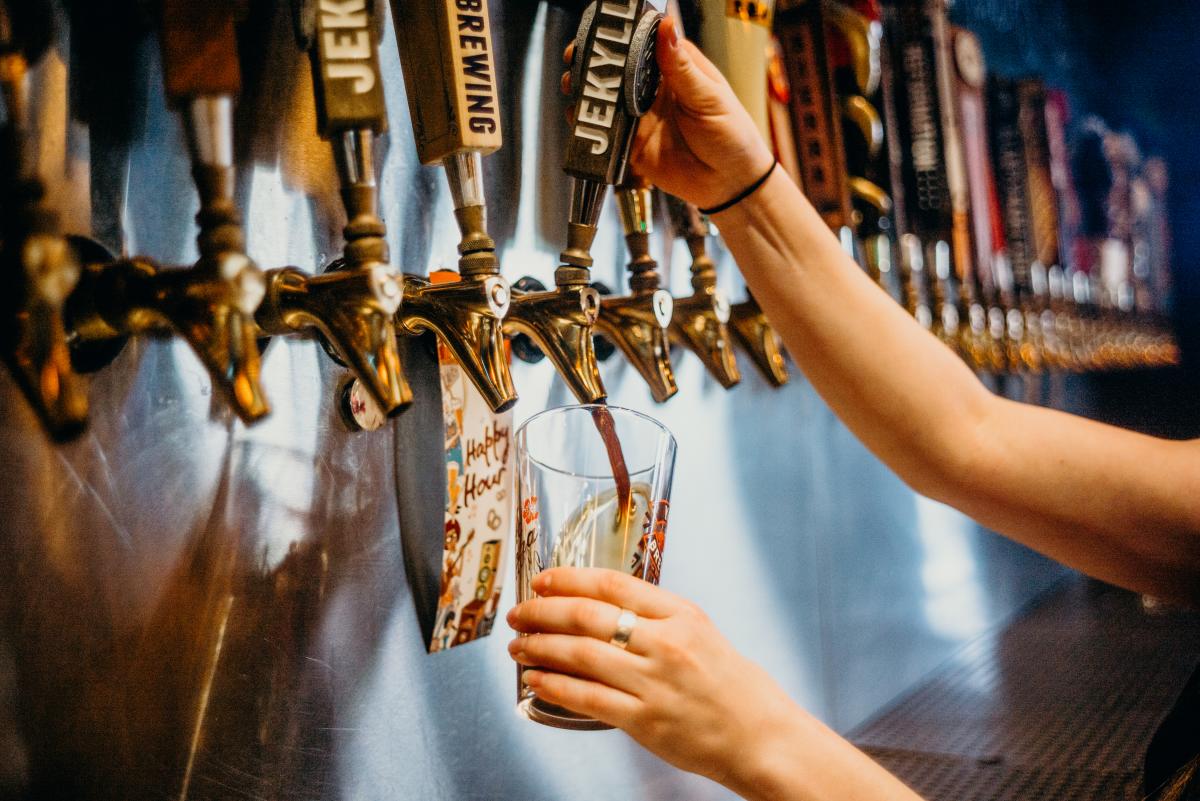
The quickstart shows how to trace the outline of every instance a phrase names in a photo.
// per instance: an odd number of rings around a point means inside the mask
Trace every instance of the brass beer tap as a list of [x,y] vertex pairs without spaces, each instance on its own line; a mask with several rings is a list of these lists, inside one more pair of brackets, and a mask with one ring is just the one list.
[[28,69],[42,57],[49,43],[51,10],[45,4],[34,2],[23,7],[24,15],[12,14],[8,4],[0,1],[0,97],[4,123],[0,128],[0,272],[8,283],[0,311],[0,355],[52,439],[62,442],[78,436],[86,425],[88,410],[87,385],[71,366],[63,315],[64,302],[81,275],[78,257],[68,238],[60,235],[57,215],[44,201],[45,187],[34,169],[30,143]]
[[316,329],[329,356],[350,368],[384,415],[390,415],[412,401],[412,392],[402,372],[392,320],[402,301],[403,290],[397,271],[389,264],[385,225],[378,215],[378,196],[372,155],[376,136],[387,130],[387,118],[370,4],[356,8],[343,4],[319,4],[312,10],[310,48],[320,136],[331,143],[342,189],[341,194],[347,216],[344,255],[319,275],[310,275],[292,266],[267,272],[267,295],[258,309],[255,320],[265,334],[287,334]]
[[584,11],[574,45],[571,80],[575,113],[564,169],[572,181],[566,249],[562,251],[553,289],[544,291],[515,291],[505,326],[510,333],[527,335],[554,364],[580,403],[602,402],[607,396],[598,371],[592,330],[600,313],[600,295],[589,285],[592,260],[590,251],[608,186],[622,183],[639,118],[648,110],[657,92],[659,75],[655,59],[656,32],[661,15],[643,0],[594,0]]
[[[724,0],[699,0],[699,46],[725,76],[739,100],[748,111],[765,139],[771,141],[767,79],[769,68],[768,56],[775,11],[775,0],[759,0],[755,2],[728,2]],[[743,348],[768,382],[775,387],[787,383],[788,373],[779,339],[753,296],[748,294],[746,301],[732,305],[727,326],[737,344]]]
[[632,179],[617,190],[617,197],[624,234],[631,259],[628,265],[631,294],[623,297],[604,297],[594,327],[621,350],[646,382],[655,401],[661,403],[676,395],[677,387],[672,369],[667,331],[673,316],[673,303],[670,294],[661,287],[656,261],[649,255],[649,237],[653,227],[653,191],[649,186]]
[[260,357],[253,315],[266,290],[263,274],[244,252],[244,237],[234,198],[232,114],[234,98],[240,85],[233,11],[227,4],[164,0],[162,11],[162,46],[167,95],[183,110],[195,181],[200,197],[198,247],[201,259],[191,268],[164,269],[143,258],[88,262],[66,308],[74,359],[94,369],[112,359],[128,336],[172,330],[186,340],[209,372],[215,389],[226,397],[244,423],[254,423],[270,411],[260,383]]
[[726,389],[738,384],[741,378],[728,325],[731,315],[731,307],[723,292],[718,288],[715,265],[706,248],[710,224],[695,206],[672,196],[667,196],[667,204],[675,235],[685,238],[692,260],[691,269],[692,295],[675,299],[675,309],[668,332],[671,341],[692,351],[701,361],[712,376]]
[[412,274],[403,275],[405,300],[395,318],[396,331],[409,336],[433,330],[448,347],[490,407],[499,413],[517,402],[503,329],[513,291],[501,275],[495,243],[487,232],[486,202],[483,185],[482,156],[498,150],[502,140],[487,6],[485,0],[440,0],[427,9],[415,0],[392,0],[392,9],[420,162],[427,165],[441,163],[447,176],[460,235],[459,280],[443,283]]

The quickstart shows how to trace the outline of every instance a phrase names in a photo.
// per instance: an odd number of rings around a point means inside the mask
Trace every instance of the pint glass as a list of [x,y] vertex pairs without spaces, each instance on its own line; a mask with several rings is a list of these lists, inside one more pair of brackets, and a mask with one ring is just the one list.
[[[676,446],[672,434],[659,422],[631,410],[600,405],[558,407],[533,416],[515,434],[518,493],[517,598],[519,603],[534,597],[530,582],[542,569],[561,566],[598,567],[620,570],[657,585],[661,570]],[[518,711],[529,719],[551,726],[581,730],[607,729],[608,725],[538,699],[521,683],[522,666],[518,666]]]

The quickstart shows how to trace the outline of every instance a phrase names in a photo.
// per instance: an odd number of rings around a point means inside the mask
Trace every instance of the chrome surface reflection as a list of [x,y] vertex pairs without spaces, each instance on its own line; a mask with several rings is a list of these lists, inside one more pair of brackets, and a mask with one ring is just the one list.
[[[720,787],[664,766],[619,733],[568,736],[515,718],[506,626],[479,643],[426,656],[402,563],[400,519],[396,475],[420,476],[420,445],[394,423],[374,434],[346,433],[334,408],[334,391],[345,375],[313,338],[276,337],[263,356],[262,381],[273,399],[273,414],[248,429],[214,398],[207,372],[181,341],[135,340],[91,382],[91,428],[78,442],[52,447],[8,373],[0,373],[0,622],[0,798],[179,799],[727,799]],[[667,587],[699,600],[735,642],[823,718],[845,727],[885,702],[950,653],[963,636],[1021,604],[1054,575],[1045,563],[976,530],[941,532],[961,542],[948,565],[942,539],[921,534],[920,525],[945,526],[939,516],[919,516],[914,497],[851,439],[802,379],[774,391],[752,372],[733,393],[718,387],[696,359],[677,361],[678,397],[658,408],[638,375],[615,359],[604,367],[612,401],[659,416],[680,441]],[[86,78],[93,91],[77,110],[92,126],[68,120],[65,44],[42,76],[36,107],[48,137],[66,144],[55,158],[70,230],[89,231],[113,250],[182,265],[196,260],[187,152],[179,123],[162,103],[157,46],[119,16],[93,24],[97,36],[119,29],[126,44]],[[264,268],[292,264],[312,273],[340,251],[343,217],[330,150],[316,135],[308,62],[293,40],[287,4],[254,3],[244,27],[245,90],[237,112],[238,201],[246,213],[247,252]],[[567,199],[559,158],[565,126],[553,108],[542,113],[542,86],[556,86],[562,48],[576,28],[572,11],[505,1],[493,7],[508,146],[483,162],[507,275],[552,277]],[[381,141],[380,205],[396,265],[414,274],[456,263],[458,238],[439,174],[416,163],[401,80],[386,84],[392,133]],[[518,419],[570,398],[547,364],[514,367]],[[625,261],[619,226],[609,206],[593,249],[599,279],[617,286]],[[963,596],[932,579],[948,568],[979,592],[963,625],[945,625]],[[384,75],[399,78],[391,21],[380,48]],[[722,282],[732,283],[733,267],[714,245]],[[673,290],[687,292],[687,269],[676,267]],[[669,255],[688,264],[682,242]],[[96,49],[77,36],[74,53]]]

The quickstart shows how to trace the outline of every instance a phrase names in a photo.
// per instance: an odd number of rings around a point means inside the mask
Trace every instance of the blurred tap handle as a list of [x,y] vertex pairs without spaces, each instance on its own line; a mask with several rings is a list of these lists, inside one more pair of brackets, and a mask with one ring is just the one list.
[[45,204],[45,187],[37,172],[30,132],[28,70],[47,52],[53,32],[50,4],[36,0],[16,3],[0,0],[0,165],[0,278],[6,283],[0,295],[0,355],[52,439],[65,442],[81,434],[87,423],[88,401],[86,382],[72,369],[63,316],[64,302],[79,281],[80,268],[76,253],[59,230],[58,215]]
[[502,138],[491,30],[487,0],[390,0],[419,157],[423,164],[437,164],[453,154],[467,151],[488,155],[501,147]]
[[95,370],[116,356],[128,336],[172,331],[188,342],[209,373],[215,390],[227,399],[244,423],[254,423],[270,411],[261,383],[261,361],[253,315],[267,290],[263,274],[245,254],[243,231],[234,198],[233,101],[240,84],[234,23],[240,4],[224,0],[162,0],[160,25],[164,78],[168,99],[183,110],[200,206],[197,216],[200,261],[191,268],[165,269],[141,258],[115,260],[101,250],[88,255],[78,288],[67,301],[66,316],[74,362]]
[[850,64],[858,90],[865,96],[873,96],[880,86],[881,75],[882,25],[876,20],[871,19],[859,11],[836,0],[809,0],[820,3],[824,18],[831,27],[838,32],[849,50]]
[[688,349],[698,357],[712,376],[727,390],[738,384],[741,378],[729,326],[731,308],[728,300],[718,287],[715,266],[707,248],[710,226],[706,217],[693,205],[673,196],[664,195],[674,235],[685,239],[691,256],[691,295],[674,299],[674,312],[667,332],[671,341]]

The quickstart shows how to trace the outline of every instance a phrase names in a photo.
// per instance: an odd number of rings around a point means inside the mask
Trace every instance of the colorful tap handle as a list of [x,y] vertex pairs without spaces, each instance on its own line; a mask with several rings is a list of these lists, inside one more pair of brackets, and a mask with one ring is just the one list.
[[[833,71],[829,62],[826,38],[826,8],[833,6],[820,0],[807,1],[779,13],[776,18],[776,32],[783,52],[790,91],[792,118],[797,144],[801,182],[806,195],[830,228],[836,231],[851,224],[853,217],[843,136],[841,108],[836,99]],[[845,14],[856,13],[843,8]]]

